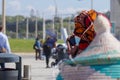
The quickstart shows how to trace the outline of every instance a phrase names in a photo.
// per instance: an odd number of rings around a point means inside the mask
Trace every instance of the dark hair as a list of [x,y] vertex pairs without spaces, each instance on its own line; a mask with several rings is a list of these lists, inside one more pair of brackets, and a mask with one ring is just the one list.
[[1,32],[3,28],[1,24],[0,26],[0,30]]
[[39,40],[38,36],[36,39],[37,40]]

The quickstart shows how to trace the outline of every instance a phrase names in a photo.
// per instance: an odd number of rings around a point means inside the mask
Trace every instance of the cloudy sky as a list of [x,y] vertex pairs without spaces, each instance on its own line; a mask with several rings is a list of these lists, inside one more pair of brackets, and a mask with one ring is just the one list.
[[[9,15],[19,15],[17,14],[28,16],[30,15],[31,8],[32,9],[35,11],[35,14],[39,14],[39,16],[43,15],[43,14],[47,16],[54,15],[55,13],[55,6],[57,6],[57,13],[60,14],[72,14],[76,12],[76,11],[85,10],[91,9],[91,0],[6,0],[6,14]],[[110,10],[110,0],[93,0],[93,9],[94,9],[101,12],[105,11]],[[2,7],[2,0],[0,0],[0,4]],[[2,14],[2,9],[0,9],[0,14]]]

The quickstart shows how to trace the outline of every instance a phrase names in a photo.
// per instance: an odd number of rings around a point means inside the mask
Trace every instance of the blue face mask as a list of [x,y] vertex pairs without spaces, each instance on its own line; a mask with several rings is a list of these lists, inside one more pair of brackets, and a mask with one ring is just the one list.
[[78,46],[81,39],[80,37],[75,36],[75,42],[77,46]]
[[74,45],[78,46],[80,41],[80,38],[76,36],[72,37],[70,39],[70,45],[72,46],[76,46]]

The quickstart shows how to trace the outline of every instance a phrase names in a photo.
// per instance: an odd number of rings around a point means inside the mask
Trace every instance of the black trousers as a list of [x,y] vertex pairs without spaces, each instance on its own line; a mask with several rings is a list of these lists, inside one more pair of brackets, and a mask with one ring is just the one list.
[[51,54],[51,48],[46,45],[43,47],[43,51],[46,58],[46,66],[49,66],[49,61]]
[[41,59],[41,50],[39,49],[35,49],[35,57],[37,61],[38,58]]
[[[0,63],[1,69],[4,69],[5,67],[5,63]],[[1,53],[1,52],[0,51],[0,53]]]

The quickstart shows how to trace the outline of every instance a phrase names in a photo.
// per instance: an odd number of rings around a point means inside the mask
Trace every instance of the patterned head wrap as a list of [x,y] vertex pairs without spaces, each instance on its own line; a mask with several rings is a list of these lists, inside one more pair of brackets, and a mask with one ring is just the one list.
[[77,16],[76,16],[74,20],[75,20],[75,25],[74,34],[81,38],[81,40],[79,46],[80,49],[83,50],[89,45],[95,36],[95,33],[93,23],[96,18],[97,14],[97,12],[93,10],[89,10],[91,11],[83,11]]

